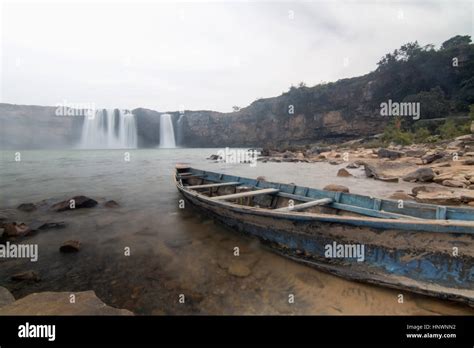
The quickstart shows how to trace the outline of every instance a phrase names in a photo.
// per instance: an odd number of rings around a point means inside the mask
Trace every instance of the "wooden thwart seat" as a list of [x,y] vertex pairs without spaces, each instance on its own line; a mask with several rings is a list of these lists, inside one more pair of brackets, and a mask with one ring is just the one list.
[[324,199],[320,199],[311,201],[304,203],[298,204],[291,207],[291,206],[279,208],[274,210],[275,211],[279,211],[283,212],[288,211],[296,211],[306,209],[315,206],[317,206],[329,204],[333,202],[333,199],[329,198],[322,198]]
[[218,196],[210,198],[213,200],[225,200],[234,199],[259,195],[267,194],[271,194],[279,192],[279,190],[278,189],[268,188],[269,189],[264,189],[245,192],[233,194]]
[[189,189],[198,189],[211,188],[229,186],[235,186],[243,184],[239,182],[226,182],[224,183],[219,183],[209,184],[197,185],[187,186],[184,188]]
[[[352,212],[363,215],[367,216],[380,218],[401,219],[407,219],[420,220],[420,218],[415,217],[408,215],[394,213],[370,209],[356,206],[352,205],[338,203],[334,201],[326,205],[329,207],[346,211]],[[280,192],[278,195],[282,197],[303,201],[310,202],[314,201],[314,199],[309,197],[302,196]]]
[[202,178],[207,176],[206,174],[202,174],[184,173],[178,173],[178,179],[182,179],[197,178]]

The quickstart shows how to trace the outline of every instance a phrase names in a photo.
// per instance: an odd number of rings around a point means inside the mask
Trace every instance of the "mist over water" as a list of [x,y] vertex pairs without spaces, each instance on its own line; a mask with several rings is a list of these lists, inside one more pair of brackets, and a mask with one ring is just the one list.
[[170,114],[162,114],[160,117],[160,148],[175,148],[176,146],[174,131],[174,129]]
[[117,109],[109,110],[97,110],[94,115],[90,117],[85,116],[80,144],[79,148],[86,149],[132,149],[137,147],[137,129],[134,115],[130,112]]

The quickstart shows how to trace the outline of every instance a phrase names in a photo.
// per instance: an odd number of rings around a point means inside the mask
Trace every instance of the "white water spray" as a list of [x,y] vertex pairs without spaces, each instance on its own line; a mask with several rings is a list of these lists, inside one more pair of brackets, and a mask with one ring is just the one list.
[[92,149],[110,149],[133,148],[137,148],[137,133],[135,117],[130,111],[116,110],[101,110],[97,111],[91,116],[85,116],[80,146],[81,148]]

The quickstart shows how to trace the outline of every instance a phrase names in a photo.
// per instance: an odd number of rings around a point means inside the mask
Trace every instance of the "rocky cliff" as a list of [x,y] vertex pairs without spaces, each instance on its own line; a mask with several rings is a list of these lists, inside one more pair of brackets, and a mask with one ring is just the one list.
[[384,121],[379,115],[378,109],[374,107],[371,97],[371,84],[370,75],[362,77],[338,81],[337,83],[310,88],[306,87],[296,88],[278,97],[257,100],[247,107],[237,112],[226,114],[206,111],[186,112],[180,122],[182,137],[185,145],[198,147],[205,146],[275,146],[313,143],[319,141],[332,142],[379,133],[384,128]]
[[[211,111],[185,111],[181,114],[177,112],[171,112],[178,145],[192,147],[273,146],[305,144],[321,141],[334,142],[376,134],[382,130],[386,121],[380,117],[379,109],[373,103],[371,86],[372,86],[371,74],[361,77],[343,80],[329,84],[310,88],[306,87],[295,88],[278,97],[257,100],[247,107],[233,113],[222,113]],[[156,146],[159,142],[159,112],[140,108],[133,111],[137,118],[139,146]]]

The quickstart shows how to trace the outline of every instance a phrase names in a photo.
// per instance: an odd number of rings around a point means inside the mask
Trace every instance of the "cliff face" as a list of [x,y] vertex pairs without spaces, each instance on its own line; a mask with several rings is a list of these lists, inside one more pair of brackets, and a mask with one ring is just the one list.
[[185,145],[197,147],[212,146],[218,147],[229,146],[273,146],[311,143],[322,140],[332,142],[375,134],[381,131],[385,125],[385,120],[379,115],[379,110],[372,100],[371,81],[370,74],[362,77],[338,81],[337,83],[310,88],[304,87],[293,89],[279,97],[258,100],[237,112],[226,114],[208,111],[186,111],[180,122],[180,131]]

